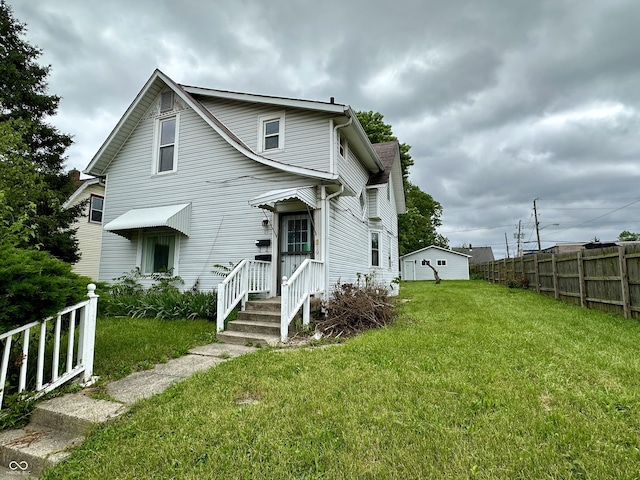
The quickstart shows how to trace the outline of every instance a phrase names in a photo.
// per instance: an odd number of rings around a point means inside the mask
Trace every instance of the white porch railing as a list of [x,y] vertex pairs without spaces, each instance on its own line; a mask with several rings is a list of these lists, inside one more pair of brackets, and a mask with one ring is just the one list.
[[283,277],[281,288],[281,341],[285,343],[288,339],[288,331],[289,325],[302,306],[303,310],[303,325],[308,325],[310,320],[310,299],[312,295],[324,292],[324,288],[325,283],[324,279],[325,271],[323,262],[309,259],[306,259],[295,271],[289,279]]
[[245,260],[241,261],[223,281],[217,285],[217,332],[224,330],[224,321],[240,301],[242,310],[243,309],[250,293],[263,293],[271,291],[271,261]]
[[[97,307],[98,295],[95,294],[95,284],[87,285],[89,299],[58,312],[56,316],[40,321],[33,322],[0,335],[0,343],[4,343],[0,375],[0,409],[4,398],[5,391],[9,385],[7,381],[10,359],[19,369],[17,384],[17,394],[31,387],[27,381],[29,372],[33,376],[33,364],[29,365],[30,336],[33,328],[37,336],[39,330],[37,357],[35,368],[35,391],[41,394],[51,391],[81,374],[83,383],[87,384],[93,381],[93,369]],[[48,326],[53,325],[53,345],[47,345]],[[19,352],[12,358],[11,348],[14,343],[22,342]],[[60,372],[60,364],[64,363],[64,372]],[[66,346],[61,341],[66,334]],[[63,324],[69,328],[63,333]],[[45,365],[49,368],[45,372]]]

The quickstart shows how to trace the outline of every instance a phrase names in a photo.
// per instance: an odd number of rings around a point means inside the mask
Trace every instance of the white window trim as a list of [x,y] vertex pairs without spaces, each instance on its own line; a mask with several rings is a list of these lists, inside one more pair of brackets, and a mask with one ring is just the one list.
[[[258,144],[257,142],[258,152],[279,152],[284,150],[285,146],[285,111],[273,113],[274,114],[263,115],[258,117]],[[265,133],[265,124],[274,120],[279,120],[279,130],[278,137],[279,135],[278,148],[270,149],[264,149]]]
[[[180,120],[180,112],[171,112],[171,113],[157,117],[154,126],[153,159],[151,169],[151,175],[163,175],[175,173],[178,169]],[[176,123],[175,128],[175,137],[174,148],[173,167],[171,170],[159,171],[160,151],[160,146],[161,126],[162,122],[175,118]]]
[[[174,247],[174,264],[172,272],[173,276],[179,276],[179,256],[181,237],[176,231],[172,232],[164,230],[160,231],[144,231],[140,230],[138,236],[136,258],[136,265],[144,277],[148,277],[152,275],[152,273],[144,273],[143,257],[144,245],[146,238],[157,236],[164,236],[173,235],[175,236]],[[143,283],[146,287],[152,284],[146,285],[143,277]]]
[[436,262],[436,266],[447,266],[447,260],[445,259],[437,259]]
[[96,221],[92,220],[92,213],[93,209],[92,206],[92,202],[93,198],[101,198],[103,202],[102,210],[99,211],[104,215],[104,195],[92,194],[90,194],[89,201],[89,203],[88,222],[94,224],[101,224],[104,222],[100,221]]
[[[338,155],[342,157],[345,161],[348,157],[348,142],[346,138],[341,135],[339,135],[338,142]],[[340,150],[342,146],[343,153],[341,155]]]
[[[382,231],[378,230],[369,230],[369,243],[368,247],[369,255],[369,262],[370,268],[375,269],[379,269],[383,268],[382,263],[383,242],[383,238]],[[373,255],[372,240],[373,234],[378,234],[378,265],[373,265]]]

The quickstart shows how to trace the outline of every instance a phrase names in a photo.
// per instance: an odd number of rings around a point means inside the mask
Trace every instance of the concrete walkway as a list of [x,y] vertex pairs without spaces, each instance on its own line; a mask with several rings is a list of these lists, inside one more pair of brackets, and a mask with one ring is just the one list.
[[63,460],[70,455],[72,450],[83,441],[87,433],[95,426],[122,415],[135,402],[162,392],[172,385],[200,371],[205,370],[225,361],[256,350],[256,348],[239,345],[216,343],[194,348],[186,355],[155,366],[153,369],[134,373],[122,379],[108,383],[106,387],[107,394],[116,401],[109,401],[92,399],[82,392],[69,394],[39,403],[31,416],[29,425],[22,429],[0,432],[0,479],[37,478],[45,468],[49,468]]

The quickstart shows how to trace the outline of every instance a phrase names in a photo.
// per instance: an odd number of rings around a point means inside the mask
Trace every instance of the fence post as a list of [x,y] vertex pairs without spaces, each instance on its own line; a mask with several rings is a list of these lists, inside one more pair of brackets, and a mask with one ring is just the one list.
[[559,295],[558,274],[556,258],[556,254],[552,252],[552,269],[553,281],[554,295],[555,299],[559,299]]
[[83,384],[92,381],[95,347],[95,342],[96,324],[98,300],[99,296],[95,293],[96,285],[91,283],[87,286],[89,302],[85,308],[82,331],[82,363],[84,367]]
[[583,308],[587,308],[587,302],[586,300],[587,296],[586,287],[586,283],[584,273],[583,254],[580,250],[577,255],[577,259],[578,265],[577,263],[579,277],[580,299],[581,305]]
[[538,254],[534,254],[534,269],[535,277],[536,289],[537,293],[541,293],[540,286],[539,263],[538,262]]
[[623,245],[618,247],[619,251],[619,265],[621,281],[622,301],[623,305],[623,309],[625,318],[631,318],[630,292],[629,291],[629,280],[627,268],[626,247]]

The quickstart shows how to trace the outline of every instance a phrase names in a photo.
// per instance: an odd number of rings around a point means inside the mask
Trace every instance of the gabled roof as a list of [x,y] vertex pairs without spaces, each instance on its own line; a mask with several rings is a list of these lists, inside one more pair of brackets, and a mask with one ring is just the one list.
[[471,256],[466,254],[458,252],[457,251],[448,249],[433,245],[426,247],[404,255],[399,258],[403,258],[417,253],[426,251],[432,249],[454,254],[460,256],[469,258]]
[[372,145],[384,169],[370,177],[367,184],[368,187],[387,184],[391,178],[396,203],[397,213],[401,214],[406,213],[406,201],[404,193],[404,188],[399,148],[399,142],[396,140],[392,141],[378,143]]
[[491,247],[475,247],[470,248],[464,247],[458,247],[451,249],[457,252],[467,254],[470,258],[470,263],[477,264],[487,262],[495,260],[493,252]]
[[83,182],[65,202],[62,207],[66,208],[74,201],[89,187],[95,185],[104,185],[104,184],[101,178],[91,178],[81,181]]
[[265,157],[254,152],[246,145],[214,115],[209,111],[184,88],[176,83],[163,73],[156,69],[134,100],[109,136],[100,148],[87,167],[84,172],[91,175],[104,175],[106,170],[117,154],[123,146],[155,99],[162,91],[169,87],[228,143],[243,155],[260,163],[283,171],[308,177],[332,181],[337,179],[337,175],[330,173],[302,167],[285,164]]

